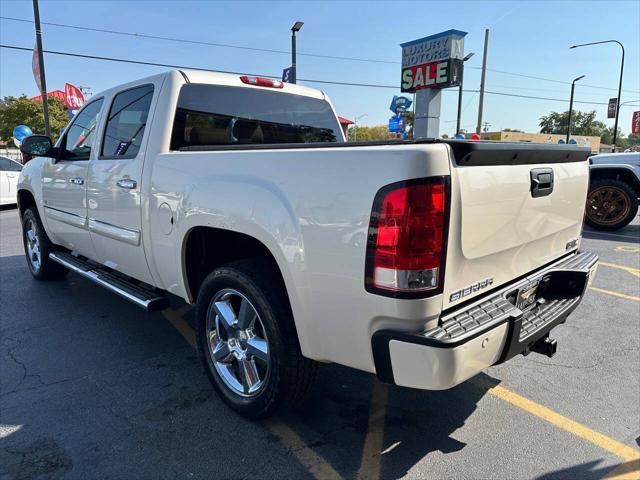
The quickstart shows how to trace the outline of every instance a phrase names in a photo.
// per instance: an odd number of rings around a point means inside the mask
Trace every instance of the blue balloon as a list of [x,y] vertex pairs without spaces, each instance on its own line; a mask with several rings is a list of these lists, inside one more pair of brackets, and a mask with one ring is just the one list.
[[466,138],[464,134],[459,133],[457,134],[456,134],[454,138],[460,140],[464,140]]
[[559,139],[558,142],[558,144],[565,144],[565,140],[563,139]]
[[13,137],[20,142],[25,138],[33,134],[32,130],[27,126],[25,125],[19,125],[14,128],[13,133]]
[[577,144],[577,141],[576,140],[572,138],[571,140],[570,138],[569,144]]

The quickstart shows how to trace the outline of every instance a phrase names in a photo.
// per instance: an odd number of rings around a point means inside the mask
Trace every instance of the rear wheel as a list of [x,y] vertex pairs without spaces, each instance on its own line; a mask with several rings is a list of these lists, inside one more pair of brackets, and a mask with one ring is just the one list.
[[198,295],[196,313],[198,350],[204,366],[215,388],[225,403],[242,415],[252,418],[266,417],[281,407],[294,406],[302,402],[309,392],[316,370],[316,363],[302,356],[288,300],[280,279],[275,276],[269,264],[259,261],[249,262],[238,262],[215,269],[204,281]]
[[637,214],[638,208],[637,194],[631,186],[617,179],[597,179],[592,182],[590,188],[587,198],[586,213],[586,223],[593,228],[600,230],[605,230],[609,231],[619,229],[625,226],[633,220]]
[[23,241],[25,254],[30,271],[34,278],[41,280],[54,280],[64,278],[68,272],[67,269],[49,259],[49,253],[54,252],[54,247],[47,235],[43,227],[36,209],[33,207],[26,210],[22,217]]

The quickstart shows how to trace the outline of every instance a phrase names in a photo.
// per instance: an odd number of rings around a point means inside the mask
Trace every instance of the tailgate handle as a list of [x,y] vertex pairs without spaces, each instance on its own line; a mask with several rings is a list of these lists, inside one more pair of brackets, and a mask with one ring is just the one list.
[[553,191],[554,181],[554,173],[552,168],[537,168],[530,171],[531,186],[530,188],[532,197],[535,198],[549,195]]

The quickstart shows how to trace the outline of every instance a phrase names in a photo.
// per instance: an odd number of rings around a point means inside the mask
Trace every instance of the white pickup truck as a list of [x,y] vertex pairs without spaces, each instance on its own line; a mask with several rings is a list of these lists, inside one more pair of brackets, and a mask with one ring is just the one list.
[[197,341],[203,364],[220,396],[235,410],[249,417],[267,416],[278,407],[299,403],[309,390],[318,362],[334,362],[377,374],[381,380],[403,386],[434,390],[451,388],[492,365],[532,351],[552,356],[557,344],[548,335],[580,302],[598,264],[596,255],[578,251],[589,178],[588,150],[566,146],[430,140],[346,144],[331,103],[321,91],[262,78],[193,71],[172,71],[123,85],[93,96],[72,121],[54,147],[48,137],[35,135],[23,140],[22,151],[36,157],[21,171],[18,196],[27,262],[33,276],[39,280],[59,279],[71,270],[150,311],[166,308],[172,295],[196,305]]

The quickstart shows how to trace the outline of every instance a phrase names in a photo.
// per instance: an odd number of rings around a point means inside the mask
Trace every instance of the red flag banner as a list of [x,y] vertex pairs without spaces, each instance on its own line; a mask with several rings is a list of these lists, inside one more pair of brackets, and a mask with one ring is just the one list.
[[32,69],[35,81],[37,85],[39,93],[42,93],[42,88],[40,74],[41,69],[40,68],[39,56],[37,46],[37,42],[33,49],[32,62]]
[[636,111],[633,113],[632,122],[632,133],[636,134],[640,134],[640,111]]
[[69,83],[65,83],[65,105],[69,110],[73,110],[81,108],[85,102],[85,98],[81,90],[77,87]]

